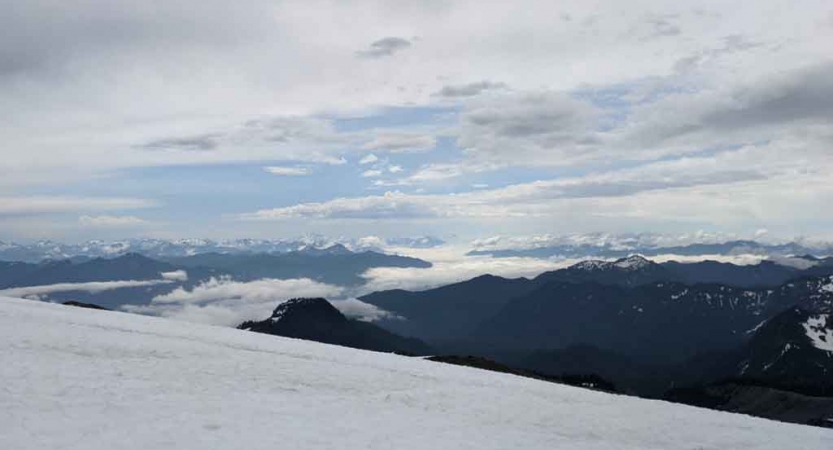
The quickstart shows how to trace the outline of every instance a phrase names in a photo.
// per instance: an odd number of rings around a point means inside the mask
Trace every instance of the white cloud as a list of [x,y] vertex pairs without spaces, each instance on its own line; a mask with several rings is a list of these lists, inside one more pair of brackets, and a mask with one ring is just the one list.
[[381,290],[396,289],[421,290],[466,280],[485,274],[489,274],[511,278],[518,277],[532,277],[547,271],[565,267],[575,262],[575,260],[552,261],[532,258],[492,258],[488,256],[465,256],[466,247],[446,246],[440,248],[428,249],[408,249],[408,255],[432,261],[433,266],[429,268],[402,268],[382,267],[369,269],[363,276],[367,279],[366,285],[362,286],[362,291],[367,293]]
[[[731,6],[709,0],[682,3],[648,0],[624,9],[614,4],[563,3],[554,8],[545,2],[421,2],[393,7],[379,1],[329,2],[325,5],[257,0],[242,5],[176,0],[149,11],[140,0],[124,1],[115,9],[105,0],[91,0],[72,5],[72,14],[46,0],[28,0],[0,19],[6,38],[0,44],[0,106],[2,149],[0,214],[118,212],[116,204],[93,206],[93,199],[33,198],[29,192],[58,192],[52,188],[134,168],[234,163],[343,164],[352,154],[426,150],[455,141],[465,153],[425,152],[402,180],[375,180],[385,186],[435,182],[470,187],[473,180],[465,178],[477,164],[531,167],[545,174],[527,178],[506,177],[530,195],[500,200],[509,191],[487,190],[481,195],[389,197],[326,202],[275,212],[275,217],[306,210],[319,217],[358,217],[363,204],[378,212],[399,211],[409,218],[555,217],[569,230],[592,226],[632,229],[649,223],[666,228],[685,223],[766,227],[776,233],[821,230],[829,219],[792,206],[774,205],[792,224],[765,209],[775,199],[805,207],[829,200],[829,187],[815,167],[829,168],[831,93],[829,44],[833,35],[826,3],[737,1]],[[700,156],[765,142],[785,152],[765,169],[753,159],[713,158],[713,169]],[[683,156],[693,157],[660,175],[656,165],[647,181],[616,169]],[[592,174],[552,184],[546,173]],[[28,230],[48,225],[31,220],[13,228]],[[339,127],[342,119],[361,118],[358,127]],[[680,216],[672,214],[675,203],[687,206]],[[685,174],[685,164],[699,172],[696,177]],[[535,186],[524,182],[540,177],[546,180]],[[315,198],[328,198],[325,185]],[[515,228],[537,226],[519,220]],[[657,200],[655,210],[642,202]],[[259,233],[275,232],[262,224]]]
[[183,282],[188,280],[188,273],[184,270],[178,270],[170,272],[162,272],[161,274],[162,278],[168,280],[181,281]]
[[153,201],[144,199],[126,198],[86,197],[52,196],[27,196],[23,197],[0,197],[0,215],[11,215],[42,214],[81,211],[134,209],[154,207],[158,205]]
[[369,150],[376,150],[389,151],[393,153],[418,152],[427,151],[433,149],[436,145],[436,139],[432,136],[404,133],[380,133],[371,141],[363,145],[362,149]]
[[299,176],[308,175],[311,173],[309,169],[300,167],[288,167],[272,166],[268,166],[263,168],[264,170],[274,175],[283,176]]
[[[833,182],[827,174],[833,169],[833,160],[824,157],[821,149],[811,158],[798,158],[788,150],[798,146],[809,156],[814,144],[799,140],[771,142],[695,158],[686,158],[576,177],[560,178],[446,195],[430,194],[410,194],[394,191],[380,195],[351,198],[341,198],[319,203],[307,203],[255,212],[241,217],[256,220],[284,220],[289,218],[364,219],[464,219],[468,218],[501,219],[556,217],[563,226],[579,229],[591,225],[597,230],[605,226],[621,230],[623,223],[646,224],[667,221],[711,226],[750,229],[764,223],[778,225],[782,235],[789,222],[817,221],[825,212],[811,206],[825,204],[833,195]],[[798,230],[792,230],[791,235],[803,234]]]
[[374,154],[370,153],[362,158],[359,162],[359,164],[363,165],[375,163],[375,162],[379,161],[379,158]]
[[331,301],[331,304],[347,317],[367,322],[373,322],[382,319],[396,319],[400,317],[377,307],[377,306],[363,302],[355,298]]
[[269,316],[277,305],[291,298],[306,297],[318,297],[333,298],[341,295],[341,288],[307,279],[264,279],[248,282],[235,281],[228,277],[210,279],[189,290],[181,287],[166,294],[155,297],[149,306],[129,307],[125,309],[134,312],[159,315],[187,321],[229,326],[235,326],[247,320],[262,320]]
[[388,171],[391,173],[398,173],[403,171],[404,170],[401,166],[397,165],[390,165],[392,166],[388,167]]
[[150,222],[135,216],[113,216],[109,215],[93,216],[84,215],[79,217],[78,221],[80,225],[88,227],[94,227],[109,228],[114,227],[118,228],[125,227],[134,227],[148,224]]
[[70,283],[59,283],[47,285],[30,286],[0,290],[0,295],[25,298],[32,296],[39,296],[46,295],[57,292],[68,292],[81,291],[91,293],[97,293],[105,291],[126,288],[151,286],[163,284],[174,283],[172,279],[163,279],[159,280],[135,280],[113,281]]
[[374,169],[370,169],[372,170],[367,170],[363,172],[362,172],[361,176],[367,178],[377,177],[381,176],[383,172],[380,170]]
[[[741,1],[728,8],[717,2],[701,1],[681,5],[655,0],[624,10],[614,5],[562,4],[555,13],[545,2],[523,1],[519,4],[455,2],[439,7],[431,2],[391,8],[381,2],[367,1],[310,6],[294,2],[278,3],[256,0],[241,7],[215,2],[196,8],[187,0],[169,3],[149,13],[140,1],[125,1],[122,8],[112,9],[103,0],[92,0],[73,7],[74,14],[66,14],[46,0],[30,0],[21,5],[19,14],[3,16],[0,25],[9,36],[0,47],[1,116],[15,119],[0,125],[5,142],[3,175],[20,180],[47,173],[63,177],[77,176],[70,169],[92,173],[126,167],[262,160],[336,160],[341,147],[327,140],[277,130],[264,134],[255,146],[242,135],[228,132],[260,114],[283,118],[314,117],[322,112],[354,114],[383,106],[430,105],[439,100],[430,95],[444,89],[456,99],[500,84],[480,79],[501,80],[519,93],[536,90],[569,92],[588,87],[618,87],[672,76],[681,59],[693,61],[685,76],[671,84],[675,88],[703,87],[742,80],[750,75],[778,72],[828,58],[827,44],[832,33],[818,2],[760,7],[760,2]],[[481,154],[498,154],[497,144],[468,134],[469,147]],[[545,139],[527,139],[525,153],[551,147]],[[372,61],[356,60],[356,49],[364,56],[378,56]],[[184,21],[194,25],[189,33],[181,33]],[[771,17],[778,17],[782,26],[771,27]],[[137,152],[145,144],[157,150]],[[498,126],[496,135],[503,135],[507,128]],[[680,30],[679,36],[669,36],[669,30]],[[48,108],[56,103],[73,108]]]

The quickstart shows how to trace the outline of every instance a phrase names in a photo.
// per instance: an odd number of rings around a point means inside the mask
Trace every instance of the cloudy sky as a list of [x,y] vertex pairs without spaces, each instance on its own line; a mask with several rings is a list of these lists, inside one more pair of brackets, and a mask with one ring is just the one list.
[[694,230],[746,234],[765,228],[775,236],[832,236],[833,214],[833,2],[824,1],[536,1],[356,1],[74,0],[0,0],[0,240],[119,238],[124,237],[284,237],[302,234],[399,236],[423,234],[472,238],[485,235],[593,232],[687,233]]

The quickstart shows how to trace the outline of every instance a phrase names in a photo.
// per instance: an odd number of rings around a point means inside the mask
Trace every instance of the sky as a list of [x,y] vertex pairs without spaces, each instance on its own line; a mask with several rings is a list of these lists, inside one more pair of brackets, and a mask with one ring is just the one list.
[[0,0],[0,240],[14,241],[144,237],[281,238],[309,233],[349,237],[431,235],[449,238],[594,232],[716,233],[833,238],[833,68],[833,3],[826,1],[559,1],[351,1],[83,0]]

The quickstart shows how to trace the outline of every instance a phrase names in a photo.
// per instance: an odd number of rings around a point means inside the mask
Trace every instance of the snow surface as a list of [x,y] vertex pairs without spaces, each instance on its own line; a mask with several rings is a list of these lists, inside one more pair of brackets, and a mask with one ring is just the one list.
[[748,449],[833,449],[833,431],[654,401],[614,395],[413,358],[350,349],[235,330],[108,311],[99,311],[0,297],[0,449],[131,449],[316,448],[439,449]]
[[803,324],[804,329],[807,336],[811,341],[814,347],[818,349],[833,352],[833,329],[828,328],[828,315],[816,315],[808,318],[807,322]]

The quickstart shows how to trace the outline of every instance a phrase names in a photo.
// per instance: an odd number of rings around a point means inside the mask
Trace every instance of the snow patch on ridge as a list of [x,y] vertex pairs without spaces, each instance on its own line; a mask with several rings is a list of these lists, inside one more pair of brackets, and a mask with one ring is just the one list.
[[818,315],[809,317],[807,321],[803,325],[806,335],[810,339],[813,346],[818,349],[833,353],[833,329],[828,328],[829,315]]

